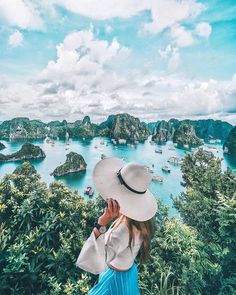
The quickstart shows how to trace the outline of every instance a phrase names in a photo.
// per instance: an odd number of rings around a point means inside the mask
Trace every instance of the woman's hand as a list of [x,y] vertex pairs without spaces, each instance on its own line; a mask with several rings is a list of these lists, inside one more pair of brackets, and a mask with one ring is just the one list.
[[107,201],[107,206],[104,210],[103,214],[99,217],[98,222],[98,223],[102,225],[106,225],[112,220],[117,217],[118,217],[120,208],[118,201],[111,198],[108,198]]

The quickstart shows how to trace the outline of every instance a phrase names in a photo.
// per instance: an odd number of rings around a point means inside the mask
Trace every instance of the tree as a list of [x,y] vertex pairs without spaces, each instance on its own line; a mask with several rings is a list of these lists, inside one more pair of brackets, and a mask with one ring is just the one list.
[[192,155],[187,155],[181,169],[183,173],[183,185],[187,190],[174,199],[174,205],[180,212],[183,222],[196,229],[198,234],[198,238],[205,244],[205,250],[209,255],[211,262],[214,266],[205,278],[208,283],[202,294],[232,294],[236,289],[236,274],[235,270],[236,260],[236,236],[235,232],[236,224],[236,208],[235,204],[236,192],[236,179],[229,169],[225,171],[221,171],[221,160],[217,158],[212,154],[205,153],[201,148],[198,152]]

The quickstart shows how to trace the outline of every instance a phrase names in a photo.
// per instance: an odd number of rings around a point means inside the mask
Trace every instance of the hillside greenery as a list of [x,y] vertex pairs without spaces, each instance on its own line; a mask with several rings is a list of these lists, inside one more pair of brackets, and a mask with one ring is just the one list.
[[[53,182],[48,186],[40,180],[40,176],[29,162],[25,162],[12,173],[7,175],[0,181],[0,295],[22,294],[61,295],[68,294],[79,295],[87,294],[88,290],[96,283],[98,277],[75,267],[75,263],[83,243],[91,233],[95,219],[101,214],[105,203],[100,197],[86,201],[75,191],[70,190],[60,181]],[[208,155],[201,150],[193,155],[187,155],[182,166],[183,178],[183,184],[186,190],[181,195],[174,199],[174,204],[180,213],[180,218],[168,216],[168,207],[158,200],[158,211],[154,217],[155,233],[152,240],[151,255],[149,262],[143,265],[138,264],[139,272],[139,282],[142,295],[165,295],[173,294],[196,295],[204,294],[211,295],[236,294],[235,250],[236,240],[236,221],[235,178],[229,171],[221,172],[220,160]]]

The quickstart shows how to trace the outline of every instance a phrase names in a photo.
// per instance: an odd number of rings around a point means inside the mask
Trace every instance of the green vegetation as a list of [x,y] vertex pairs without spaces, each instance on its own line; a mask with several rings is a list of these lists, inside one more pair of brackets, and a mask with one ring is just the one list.
[[176,143],[177,143],[177,145],[181,147],[185,145],[194,146],[198,146],[203,144],[203,141],[199,138],[196,135],[193,126],[186,124],[181,124],[175,131],[173,137],[173,142]]
[[57,176],[61,176],[70,173],[72,173],[86,170],[86,167],[87,165],[82,155],[78,154],[74,152],[71,152],[66,155],[66,159],[65,163],[59,166],[53,171],[51,175]]
[[[60,181],[55,181],[48,186],[40,178],[36,171],[29,162],[25,162],[11,174],[5,176],[0,182],[0,295],[20,294],[61,295],[68,294],[79,295],[86,294],[96,281],[98,277],[75,267],[75,263],[83,243],[91,233],[94,221],[101,212],[105,202],[100,198],[86,201],[75,191],[70,190]],[[179,211],[182,218],[168,217],[168,208],[159,201],[158,211],[155,217],[155,234],[152,240],[151,256],[148,264],[138,265],[141,294],[146,295],[214,295],[229,295],[236,294],[236,273],[235,269],[236,261],[236,180],[229,170],[222,172],[219,160],[201,150],[193,155],[187,155],[182,166],[183,176],[183,181],[186,191],[174,199],[174,205]]]
[[236,127],[234,127],[230,132],[227,138],[225,143],[224,144],[224,149],[227,149],[227,153],[231,156],[236,156]]
[[38,146],[36,146],[30,143],[27,143],[23,144],[20,150],[12,154],[8,155],[6,155],[0,154],[0,163],[2,162],[17,161],[27,159],[34,159],[45,158],[46,156],[43,150]]

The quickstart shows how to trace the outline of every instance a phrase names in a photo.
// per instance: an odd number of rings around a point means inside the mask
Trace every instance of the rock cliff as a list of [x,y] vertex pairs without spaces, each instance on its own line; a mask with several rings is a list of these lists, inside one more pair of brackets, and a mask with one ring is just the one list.
[[223,146],[224,151],[228,154],[234,156],[236,156],[236,125],[230,132]]
[[74,152],[70,152],[70,153],[66,155],[66,159],[65,163],[57,167],[50,175],[59,176],[65,175],[69,173],[79,172],[85,170],[86,170],[87,165],[82,155],[78,154]]
[[5,162],[16,161],[28,159],[34,159],[45,158],[46,156],[43,150],[38,146],[36,146],[30,143],[27,143],[23,144],[20,150],[12,154],[8,155],[6,155],[0,154],[0,163]]
[[195,133],[194,127],[191,125],[185,124],[181,124],[175,131],[173,137],[173,142],[177,144],[178,147],[182,147],[185,145],[189,145],[189,147],[198,146],[203,144],[203,140],[197,137]]

